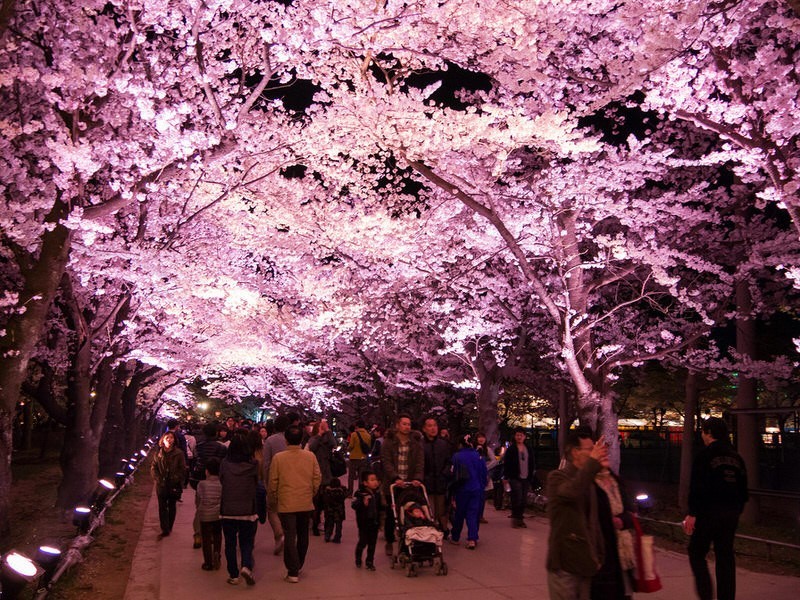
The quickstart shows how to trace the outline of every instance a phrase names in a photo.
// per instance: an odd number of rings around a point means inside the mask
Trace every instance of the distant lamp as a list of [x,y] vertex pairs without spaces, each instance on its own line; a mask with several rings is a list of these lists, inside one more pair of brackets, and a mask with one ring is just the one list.
[[120,471],[115,474],[115,487],[118,489],[124,486],[124,485],[126,481],[127,477],[126,473]]
[[15,600],[24,589],[30,584],[38,579],[44,571],[31,560],[22,554],[12,550],[4,558],[0,567],[0,588],[3,600]]
[[52,546],[44,545],[39,547],[34,558],[35,562],[43,569],[43,576],[39,583],[39,588],[47,587],[61,559],[62,553],[60,549]]
[[74,509],[73,516],[73,524],[81,534],[86,534],[89,530],[91,518],[91,509],[86,506],[79,506]]
[[140,455],[144,458],[146,458],[148,453],[146,449],[142,449],[140,452]]

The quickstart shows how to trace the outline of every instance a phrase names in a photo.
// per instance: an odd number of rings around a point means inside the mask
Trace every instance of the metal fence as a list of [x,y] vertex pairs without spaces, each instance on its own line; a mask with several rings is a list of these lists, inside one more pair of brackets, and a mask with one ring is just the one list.
[[[680,472],[680,458],[683,435],[681,431],[660,430],[652,428],[623,429],[620,433],[621,475],[631,480],[670,484],[678,484]],[[750,486],[757,489],[778,492],[800,492],[800,432],[783,432],[780,437],[780,443],[772,436],[765,435],[759,450],[759,480],[751,479]],[[537,467],[546,470],[557,468],[560,458],[558,454],[557,430],[537,429],[530,433],[536,455]]]

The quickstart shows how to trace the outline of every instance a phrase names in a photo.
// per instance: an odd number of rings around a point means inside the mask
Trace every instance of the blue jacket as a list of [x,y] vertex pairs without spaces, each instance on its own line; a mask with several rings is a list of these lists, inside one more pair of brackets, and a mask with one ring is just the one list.
[[453,490],[455,493],[472,492],[481,492],[486,488],[488,474],[486,464],[477,451],[471,448],[462,448],[453,455]]

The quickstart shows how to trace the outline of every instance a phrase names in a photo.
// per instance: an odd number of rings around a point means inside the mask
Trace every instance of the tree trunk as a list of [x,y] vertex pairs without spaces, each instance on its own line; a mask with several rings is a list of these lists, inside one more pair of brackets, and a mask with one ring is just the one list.
[[501,384],[500,378],[497,375],[496,370],[486,372],[485,377],[481,378],[478,394],[478,427],[486,436],[487,446],[491,448],[495,448],[499,442],[498,411],[498,401]]
[[21,427],[19,445],[19,449],[25,451],[32,449],[33,417],[33,399],[29,399],[24,403],[23,414],[23,420]]
[[689,370],[686,375],[685,388],[685,402],[683,432],[680,461],[679,489],[678,496],[679,506],[684,515],[688,510],[688,499],[692,465],[693,463],[695,432],[695,415],[698,405],[699,395],[698,376],[696,372]]
[[564,445],[566,436],[569,429],[571,419],[569,413],[569,408],[566,388],[563,384],[559,386],[558,411],[558,449],[560,458],[564,456]]
[[10,532],[10,521],[9,517],[11,485],[12,481],[11,472],[11,462],[13,438],[12,430],[14,413],[7,410],[4,406],[0,406],[0,457],[2,457],[2,462],[0,462],[0,500],[0,539],[7,539]]
[[46,220],[56,226],[44,233],[39,257],[30,269],[22,269],[24,282],[17,306],[25,309],[14,313],[6,325],[6,335],[0,338],[0,425],[3,429],[0,433],[0,486],[0,537],[4,537],[10,532],[9,509],[11,482],[12,428],[14,413],[20,398],[21,388],[27,373],[27,367],[35,347],[43,331],[48,311],[52,303],[68,258],[71,238],[70,230],[60,225],[59,221],[68,215],[68,207],[58,199]]
[[91,427],[91,409],[92,395],[90,371],[91,355],[91,342],[82,335],[72,359],[68,375],[67,392],[67,421],[60,461],[62,472],[62,479],[59,485],[56,504],[59,508],[69,509],[86,500],[96,484],[98,471],[97,452],[99,441],[94,439]]
[[619,473],[621,459],[619,439],[618,418],[613,406],[613,396],[609,393],[600,395],[600,412],[597,433],[602,436],[608,447],[609,457],[611,468],[615,473]]
[[[760,479],[758,458],[759,438],[757,415],[740,413],[737,417],[737,434],[736,438],[737,448],[744,461],[747,472],[749,488],[758,488]],[[751,317],[752,303],[748,280],[744,279],[736,282],[736,300],[737,308],[736,331],[736,342],[737,352],[743,357],[756,358],[756,336],[755,323]],[[739,409],[752,409],[757,407],[757,380],[739,375],[737,381],[736,406]],[[759,519],[759,504],[757,498],[751,497],[742,515],[743,522],[754,523]]]
[[99,473],[101,477],[113,477],[117,470],[122,458],[126,456],[129,451],[126,446],[126,438],[122,404],[128,372],[124,364],[114,369],[105,423],[103,429],[101,446],[102,450],[99,455]]

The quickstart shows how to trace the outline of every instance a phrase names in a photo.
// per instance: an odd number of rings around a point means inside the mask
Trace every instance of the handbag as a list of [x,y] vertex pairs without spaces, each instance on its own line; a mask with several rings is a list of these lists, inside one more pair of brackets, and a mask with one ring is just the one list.
[[662,589],[662,584],[655,568],[655,561],[653,545],[653,536],[643,534],[638,518],[634,514],[632,516],[635,533],[635,539],[634,543],[635,549],[636,566],[634,574],[634,583],[635,591],[641,593],[650,593],[658,591]]
[[176,500],[180,500],[182,496],[183,490],[183,486],[181,482],[172,482],[167,487],[167,493],[169,497]]

